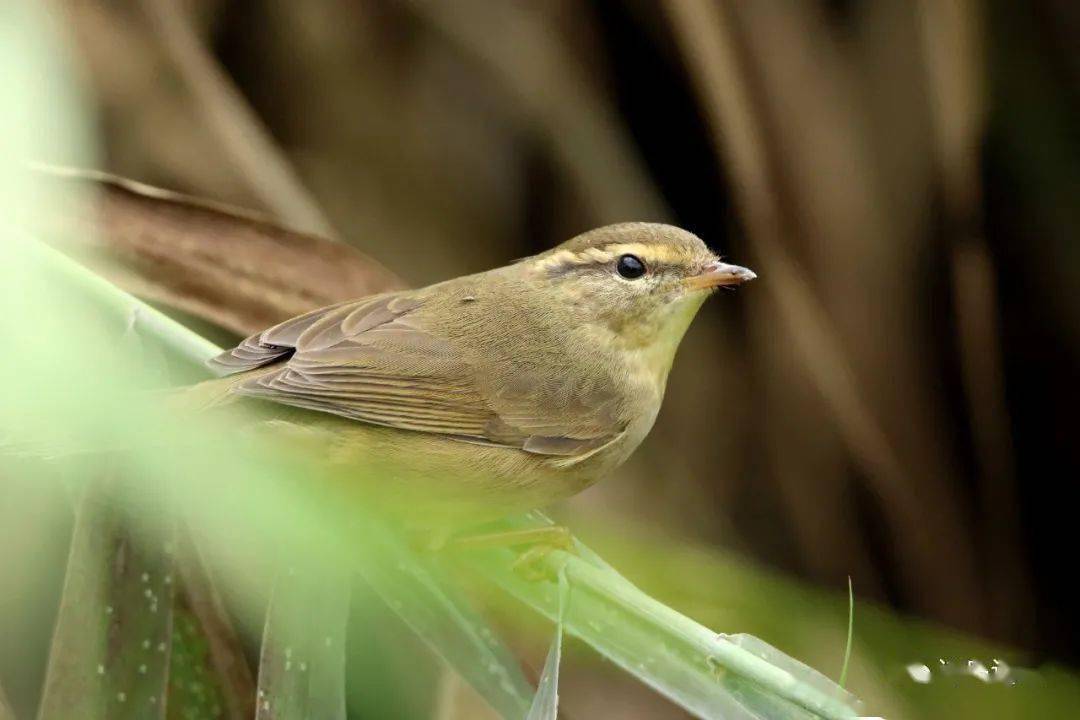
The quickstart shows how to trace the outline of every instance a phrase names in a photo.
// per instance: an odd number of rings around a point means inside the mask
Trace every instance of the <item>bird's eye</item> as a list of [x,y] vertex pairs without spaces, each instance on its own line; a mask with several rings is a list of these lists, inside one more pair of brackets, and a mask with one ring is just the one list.
[[629,254],[624,254],[618,258],[616,265],[616,269],[619,275],[628,279],[636,279],[642,277],[646,271],[646,267],[643,261],[635,255]]

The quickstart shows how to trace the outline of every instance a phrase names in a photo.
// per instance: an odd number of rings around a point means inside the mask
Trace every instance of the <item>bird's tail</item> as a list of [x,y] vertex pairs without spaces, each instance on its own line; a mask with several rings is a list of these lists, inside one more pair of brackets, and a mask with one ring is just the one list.
[[231,376],[208,380],[192,385],[170,390],[165,393],[164,400],[169,413],[190,414],[200,413],[228,405],[237,398],[232,389],[247,376]]

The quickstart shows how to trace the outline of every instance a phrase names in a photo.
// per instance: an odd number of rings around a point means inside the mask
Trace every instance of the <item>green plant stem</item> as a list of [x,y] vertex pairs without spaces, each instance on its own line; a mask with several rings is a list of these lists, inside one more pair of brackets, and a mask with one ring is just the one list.
[[[784,715],[767,717],[819,717],[837,720],[856,717],[858,713],[846,703],[797,678],[794,674],[765,660],[649,596],[607,566],[598,566],[584,557],[553,550],[548,559],[554,573],[561,567],[573,589],[575,600],[565,621],[565,628],[624,669],[701,717],[744,717],[747,710],[759,711],[762,704],[772,704],[765,695],[771,694],[811,713],[788,715],[782,704],[779,709]],[[557,618],[557,595],[552,584],[525,580],[489,556],[470,565],[491,581],[553,620]],[[739,697],[738,707],[731,707],[732,699],[712,693],[718,671],[749,682],[731,693]],[[587,547],[578,551],[588,557]],[[512,562],[512,557],[506,557],[502,562]],[[663,672],[663,685],[657,682]]]
[[161,312],[123,291],[53,248],[32,239],[25,238],[13,240],[24,244],[28,253],[46,265],[48,272],[60,275],[71,283],[72,287],[83,290],[101,305],[103,309],[115,315],[121,322],[133,324],[141,334],[155,338],[168,350],[187,363],[205,369],[205,362],[221,352],[221,348]]

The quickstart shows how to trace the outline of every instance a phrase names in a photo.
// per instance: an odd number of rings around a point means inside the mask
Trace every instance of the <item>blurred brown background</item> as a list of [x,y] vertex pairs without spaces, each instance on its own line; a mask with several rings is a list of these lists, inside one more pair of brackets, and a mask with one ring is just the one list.
[[[69,33],[87,91],[99,108],[107,171],[278,215],[302,229],[335,233],[417,285],[505,263],[604,222],[666,219],[696,232],[717,250],[759,272],[759,282],[709,303],[683,345],[655,431],[621,477],[601,484],[562,510],[582,526],[591,514],[642,519],[670,534],[729,548],[819,585],[840,589],[850,574],[859,595],[1068,662],[1080,661],[1080,622],[1072,576],[1078,455],[1074,404],[1080,340],[1080,187],[1078,5],[1064,0],[755,2],[568,0],[311,0],[51,0]],[[243,117],[251,108],[287,162],[278,168]],[[292,172],[313,198],[310,204],[285,202]]]

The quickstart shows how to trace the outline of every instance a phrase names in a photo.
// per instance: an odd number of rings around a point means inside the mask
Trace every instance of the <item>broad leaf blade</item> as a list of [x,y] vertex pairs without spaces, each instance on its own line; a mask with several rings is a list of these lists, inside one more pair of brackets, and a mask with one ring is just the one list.
[[184,668],[189,668],[195,682],[205,682],[210,686],[197,704],[213,711],[215,698],[222,709],[221,717],[231,720],[251,720],[255,711],[255,683],[238,635],[217,591],[212,577],[204,565],[196,547],[186,533],[181,533],[178,558],[179,571],[182,582],[175,604],[173,656],[170,679],[170,718],[187,718],[181,713],[173,714],[186,704],[178,702],[176,690],[184,674]]
[[[565,571],[575,599],[565,619],[566,630],[636,677],[698,717],[749,720],[808,720],[812,718],[844,719],[857,717],[858,712],[846,702],[851,697],[832,683],[826,691],[815,678],[802,677],[772,657],[762,657],[727,640],[644,594],[619,574],[579,557],[556,551],[549,556],[552,569]],[[525,581],[510,568],[515,555],[507,550],[473,552],[473,568],[535,609],[554,619],[557,615],[557,586],[551,581]]]
[[87,483],[77,508],[68,563],[50,650],[48,666],[38,716],[40,720],[61,720],[69,716],[96,717],[101,715],[103,707],[104,677],[96,671],[103,662],[108,620],[105,616],[108,556],[116,531],[112,514],[97,492],[100,483]]
[[59,720],[73,717],[164,718],[172,617],[172,562],[168,548],[162,546],[159,533],[164,525],[164,509],[160,503],[161,493],[126,494],[129,504],[120,506],[113,482],[87,483],[77,513],[68,568],[50,653],[50,659],[39,715],[42,720]]
[[313,575],[288,566],[277,577],[267,614],[260,663],[256,712],[256,720],[300,720],[310,717],[340,720],[345,719],[345,663],[344,648],[348,606],[347,579]]
[[15,714],[11,707],[4,690],[2,684],[0,684],[0,720],[15,720]]
[[388,538],[377,552],[371,553],[369,562],[361,570],[367,580],[384,601],[504,718],[514,720],[524,717],[529,709],[533,694],[532,688],[522,673],[518,662],[489,625],[460,594],[434,563],[411,552],[400,544]]
[[197,618],[179,595],[174,606],[174,623],[171,647],[167,720],[182,720],[226,717],[226,706],[223,688],[217,677],[209,656],[208,645]]
[[244,335],[317,307],[402,287],[401,281],[379,263],[346,244],[290,230],[256,214],[97,172],[38,166],[36,181],[50,180],[60,185],[57,206],[47,219],[47,241],[125,289],[148,300],[164,303]]

